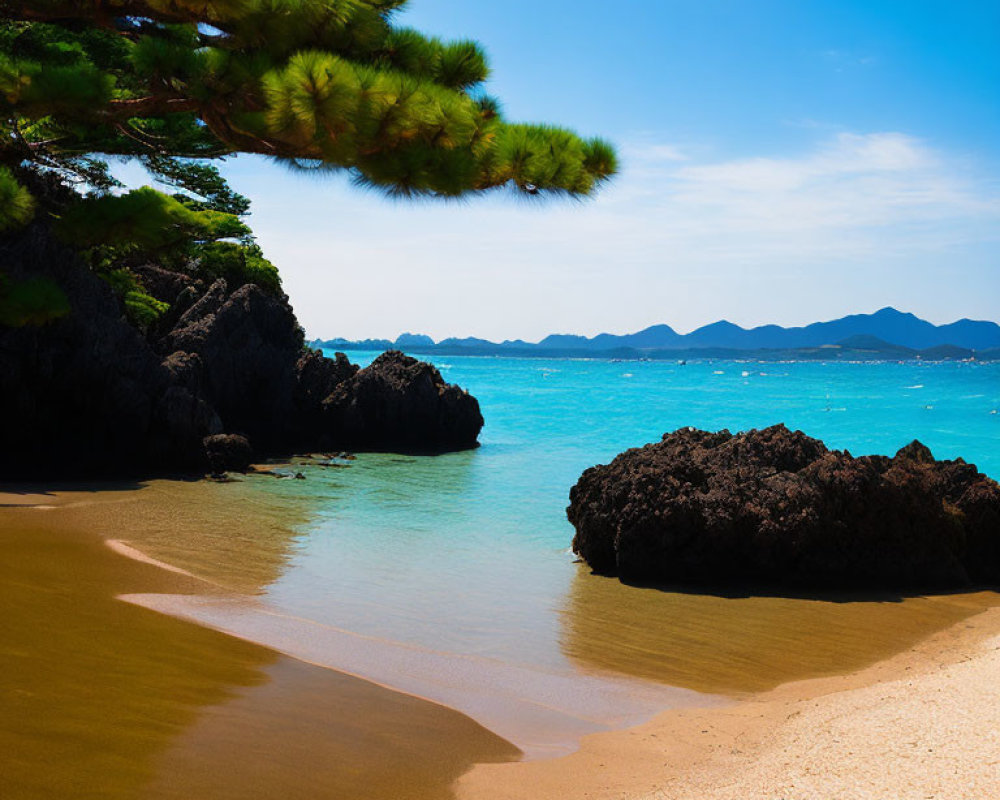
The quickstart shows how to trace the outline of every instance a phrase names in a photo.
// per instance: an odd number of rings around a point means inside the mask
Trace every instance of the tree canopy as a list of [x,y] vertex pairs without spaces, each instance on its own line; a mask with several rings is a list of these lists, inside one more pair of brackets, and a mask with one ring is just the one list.
[[[248,213],[249,201],[229,187],[212,161],[240,153],[261,154],[299,169],[347,171],[357,183],[399,196],[453,197],[507,187],[527,194],[585,196],[614,173],[617,159],[611,145],[550,125],[517,124],[503,119],[498,101],[482,92],[489,68],[480,45],[470,41],[443,42],[396,23],[401,0],[0,0],[0,235],[25,225],[43,209],[57,236],[77,248],[121,298],[124,311],[139,328],[150,327],[168,306],[147,294],[134,268],[150,262],[202,278],[254,283],[271,292],[280,290],[280,278],[239,217]],[[0,324],[34,324],[67,313],[69,306],[58,287],[41,279],[16,282],[0,274]],[[109,158],[139,161],[159,182],[177,190],[172,196],[145,187],[124,194],[107,162]]]
[[[616,170],[612,146],[551,125],[514,124],[503,119],[498,102],[481,91],[489,70],[482,48],[472,41],[445,42],[396,24],[395,16],[406,0],[0,0],[0,118],[5,129],[0,146],[0,167],[27,163],[72,176],[101,190],[113,182],[100,154],[138,158],[157,178],[201,196],[215,209],[241,214],[245,204],[203,160],[241,152],[263,154],[304,168],[346,170],[360,183],[402,195],[456,196],[506,186],[525,192],[586,195]],[[27,213],[12,181],[0,171],[0,196],[17,199],[10,216]]]

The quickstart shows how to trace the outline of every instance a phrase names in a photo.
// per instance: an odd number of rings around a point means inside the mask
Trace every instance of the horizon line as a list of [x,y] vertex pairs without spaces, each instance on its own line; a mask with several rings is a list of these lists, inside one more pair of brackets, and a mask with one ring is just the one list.
[[962,317],[949,322],[936,324],[908,311],[902,311],[889,304],[871,312],[854,312],[830,319],[821,320],[795,325],[781,325],[777,323],[764,323],[750,327],[746,327],[723,318],[705,323],[686,332],[682,333],[665,322],[655,323],[636,330],[630,330],[620,333],[603,331],[590,335],[579,333],[551,332],[534,341],[521,338],[507,338],[497,341],[470,334],[464,336],[450,335],[437,339],[419,331],[402,331],[394,337],[371,336],[355,338],[340,336],[327,337],[315,336],[308,341],[345,341],[349,342],[370,341],[388,341],[393,343],[403,336],[427,336],[436,345],[448,340],[480,339],[497,345],[519,342],[535,345],[552,336],[567,336],[584,338],[590,340],[602,335],[617,336],[625,336],[634,335],[658,327],[666,327],[679,336],[687,336],[712,326],[722,324],[731,325],[746,332],[772,327],[788,330],[804,329],[813,325],[836,322],[852,317],[871,317],[888,310],[902,316],[909,316],[938,328],[945,327],[963,322],[992,324],[1000,327],[1000,320],[978,319]]

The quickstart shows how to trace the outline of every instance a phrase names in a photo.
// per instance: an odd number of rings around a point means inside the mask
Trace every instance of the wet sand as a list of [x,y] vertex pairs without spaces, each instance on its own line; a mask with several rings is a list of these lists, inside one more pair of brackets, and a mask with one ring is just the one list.
[[366,679],[386,688],[438,703],[466,714],[531,757],[543,757],[572,752],[582,736],[597,731],[627,727],[648,720],[664,708],[718,702],[697,692],[588,668],[579,675],[473,656],[463,656],[355,633],[309,620],[289,616],[253,599],[277,578],[297,550],[296,530],[308,525],[313,515],[337,498],[318,481],[308,485],[259,475],[232,483],[153,481],[137,491],[120,491],[90,498],[76,493],[51,495],[46,503],[61,502],[80,529],[116,533],[109,543],[120,553],[201,577],[218,586],[215,592],[122,592],[120,598],[146,608],[189,620],[316,665]]
[[1000,608],[994,607],[929,637],[904,652],[849,675],[792,682],[725,708],[671,711],[635,729],[589,736],[573,756],[541,762],[478,766],[461,778],[456,788],[459,800],[553,800],[570,797],[592,800],[777,800],[965,800],[1000,797]]
[[122,598],[163,613],[188,619],[316,664],[342,671],[461,711],[518,746],[529,760],[572,753],[582,737],[601,730],[619,730],[643,723],[665,709],[719,706],[792,680],[848,673],[893,655],[997,602],[996,594],[984,592],[910,598],[888,597],[864,600],[761,597],[730,598],[640,589],[581,572],[574,581],[565,622],[564,650],[577,664],[576,670],[565,671],[436,650],[356,633],[282,612],[252,598],[185,595],[130,595]]
[[3,505],[38,498],[42,509],[57,506],[62,517],[76,529],[122,543],[159,562],[163,562],[232,591],[255,595],[279,576],[296,549],[296,528],[309,522],[318,505],[330,498],[323,494],[303,495],[287,482],[266,476],[225,483],[202,481],[155,480],[139,484],[95,484],[91,492],[74,485],[59,486],[41,495],[39,487],[26,486],[23,494],[4,494],[0,486],[0,514],[14,509]]
[[435,704],[282,656],[271,650],[117,600],[120,593],[213,591],[205,582],[120,556],[105,545],[101,534],[123,534],[122,524],[113,530],[94,528],[95,520],[119,519],[143,490],[102,494],[74,493],[42,496],[40,504],[54,508],[8,507],[0,510],[0,739],[1,796],[15,800],[56,797],[173,800],[196,797],[227,798],[449,798],[451,783],[473,763],[518,758],[517,749],[465,716]]
[[665,708],[717,705],[728,700],[658,683],[630,679],[608,673],[563,672],[476,656],[451,653],[354,633],[310,620],[284,614],[252,599],[210,596],[145,594],[121,596],[124,600],[166,614],[190,620],[237,637],[262,644],[312,664],[324,666],[461,711],[520,748],[528,759],[552,757],[574,751],[582,737],[595,731],[622,729],[646,721]]
[[[362,653],[334,632],[326,655],[308,652],[316,636],[282,620],[263,633],[253,597],[278,576],[296,552],[295,525],[307,525],[316,508],[262,478],[238,484],[158,482],[91,493],[26,491],[0,497],[0,608],[0,759],[14,798],[64,796],[124,798],[385,797],[448,798],[454,780],[480,762],[456,784],[461,797],[472,800],[561,797],[841,798],[867,796],[847,791],[827,795],[776,789],[801,764],[813,775],[850,762],[848,755],[823,756],[836,743],[822,721],[808,723],[821,733],[808,745],[784,720],[809,717],[810,704],[832,692],[865,688],[974,648],[1000,610],[974,616],[998,601],[991,592],[912,598],[798,600],[685,594],[623,586],[579,569],[562,610],[562,650],[580,668],[579,683],[543,678],[439,654],[411,659],[410,648],[376,640]],[[635,723],[628,704],[678,706],[678,690],[662,684],[731,697],[724,708],[674,709],[639,727],[585,736],[580,751],[569,757],[519,763],[516,748],[495,734],[511,722],[564,750],[590,731]],[[242,614],[251,622],[239,635],[412,693],[405,694],[115,599],[121,595],[170,613],[197,617],[227,631]],[[417,695],[447,702],[457,692],[483,701],[469,710],[494,730]],[[862,696],[845,716],[849,727],[878,705],[877,698]],[[564,719],[550,713],[565,705],[592,710],[592,718]],[[596,691],[611,675],[636,696]],[[534,696],[553,700],[535,704],[537,718],[515,703]],[[220,620],[204,618],[205,609],[222,609]],[[109,537],[132,561],[101,543]],[[950,699],[949,676],[938,690]]]
[[623,673],[697,691],[742,697],[797,680],[852,672],[910,648],[929,635],[1000,603],[995,591],[961,592],[924,596],[829,594],[821,597],[725,596],[627,586],[616,580],[592,575],[582,564],[572,584],[563,617],[562,650],[581,665]]

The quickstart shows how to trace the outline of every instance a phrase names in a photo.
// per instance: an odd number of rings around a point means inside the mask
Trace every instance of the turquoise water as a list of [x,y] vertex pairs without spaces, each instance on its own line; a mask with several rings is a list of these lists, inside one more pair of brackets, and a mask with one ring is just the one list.
[[[432,457],[362,453],[344,469],[303,464],[304,481],[251,476],[241,500],[286,509],[281,564],[257,598],[152,600],[147,603],[319,663],[460,709],[533,755],[567,751],[584,733],[636,723],[669,706],[718,701],[711,694],[755,691],[798,678],[858,669],[994,602],[993,595],[928,598],[724,598],[638,589],[590,574],[568,550],[574,533],[565,516],[569,490],[584,469],[683,426],[738,430],[783,422],[855,454],[893,453],[916,436],[940,458],[964,457],[992,476],[1000,476],[1000,364],[805,364],[619,362],[448,357],[435,360],[446,379],[470,390],[480,401],[486,422],[478,450]],[[367,364],[375,353],[349,353],[353,360]],[[259,558],[250,544],[243,560]]]
[[[356,632],[435,649],[558,668],[567,666],[560,640],[567,592],[579,569],[568,549],[574,532],[564,516],[569,490],[584,469],[681,426],[737,430],[783,422],[855,454],[892,453],[916,437],[928,444],[938,458],[963,456],[989,474],[1000,477],[1000,365],[957,364],[661,363],[445,357],[434,360],[447,380],[469,389],[480,401],[486,422],[479,450],[433,457],[364,454],[348,469],[309,472],[309,491],[323,493],[325,498],[300,536],[295,556],[281,578],[267,589],[266,600],[285,611]],[[374,353],[348,353],[353,360],[366,364]]]

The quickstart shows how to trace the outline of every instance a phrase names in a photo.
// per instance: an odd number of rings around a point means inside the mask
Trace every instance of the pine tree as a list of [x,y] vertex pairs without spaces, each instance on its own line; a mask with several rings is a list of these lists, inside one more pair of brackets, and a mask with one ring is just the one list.
[[[298,169],[348,172],[357,183],[399,196],[453,197],[506,187],[528,194],[584,196],[616,171],[613,147],[554,126],[515,124],[504,120],[497,101],[481,90],[489,70],[481,47],[472,41],[444,42],[396,24],[395,15],[407,0],[0,0],[0,237],[42,215],[63,240],[75,246],[121,298],[124,313],[140,328],[149,328],[168,306],[147,294],[132,267],[149,261],[203,278],[255,283],[267,291],[280,291],[280,278],[239,217],[248,213],[249,201],[229,187],[211,161],[240,153],[262,154]],[[46,278],[11,279],[0,264],[0,325],[38,324],[68,313],[70,305],[59,287]],[[171,196],[146,188],[121,194],[106,157],[137,160],[160,182],[178,190]]]
[[246,212],[246,199],[231,191],[208,160],[238,153],[262,154],[304,169],[347,170],[358,183],[400,195],[457,196],[506,186],[532,194],[586,195],[615,171],[615,151],[606,143],[548,125],[514,124],[503,119],[498,102],[481,91],[489,70],[482,49],[472,41],[444,42],[396,24],[395,16],[406,0],[41,0],[31,2],[0,0],[0,229],[18,224],[31,214],[32,200],[17,183],[16,171],[24,165],[80,182],[100,193],[115,183],[101,155],[139,159],[157,178],[199,198],[203,208],[237,214]]

